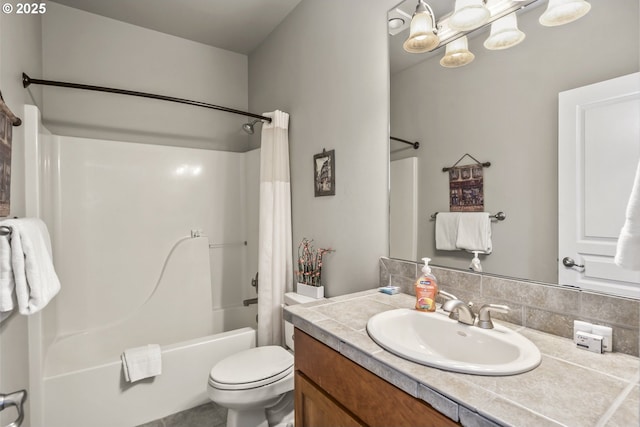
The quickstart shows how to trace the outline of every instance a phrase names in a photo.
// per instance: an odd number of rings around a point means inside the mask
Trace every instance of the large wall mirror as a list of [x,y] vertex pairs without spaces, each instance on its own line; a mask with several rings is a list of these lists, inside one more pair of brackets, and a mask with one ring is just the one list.
[[[400,187],[401,196],[392,173],[392,204],[394,198],[413,201],[416,207],[392,208],[391,218],[407,239],[415,238],[415,255],[390,249],[390,257],[415,261],[426,256],[436,265],[467,269],[473,256],[463,251],[440,251],[435,248],[433,213],[449,211],[449,177],[441,168],[451,166],[467,152],[481,162],[490,162],[491,166],[484,169],[484,210],[494,213],[501,211],[507,215],[505,220],[492,223],[493,252],[480,257],[484,272],[557,284],[562,257],[575,255],[558,253],[559,226],[558,155],[558,97],[561,92],[638,72],[640,60],[639,0],[588,0],[592,7],[587,15],[574,22],[558,27],[541,26],[538,19],[547,6],[547,1],[540,0],[517,13],[519,27],[527,36],[520,44],[505,50],[486,50],[482,44],[489,35],[489,26],[469,34],[469,48],[476,56],[468,65],[448,69],[439,64],[446,48],[423,54],[406,53],[401,46],[409,33],[407,29],[389,37],[391,81],[390,132],[392,137],[421,142],[419,148],[390,139],[390,163],[413,158],[400,169],[404,181],[410,182],[415,171],[415,188]],[[411,16],[416,7],[417,0],[406,0],[391,11],[389,15]],[[437,16],[451,10],[454,2],[449,0],[427,0]],[[624,221],[624,208],[618,207],[604,219],[618,228]],[[602,170],[614,170],[616,166],[612,159],[603,158]],[[415,221],[404,213],[416,211]],[[630,178],[624,185],[630,190],[632,183]],[[640,147],[631,155],[640,156]]]

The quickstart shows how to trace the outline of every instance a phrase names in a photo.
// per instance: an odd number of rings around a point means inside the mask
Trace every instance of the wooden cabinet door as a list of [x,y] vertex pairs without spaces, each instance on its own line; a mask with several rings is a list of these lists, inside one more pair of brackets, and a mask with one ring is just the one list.
[[296,371],[295,378],[295,395],[296,405],[295,414],[295,425],[302,427],[325,427],[329,426],[342,427],[360,427],[364,425],[355,418],[340,405],[313,384],[303,375]]
[[[459,425],[436,410],[425,402],[413,397],[380,378],[302,331],[295,328],[296,403],[296,427],[330,427],[360,425],[375,427],[453,427]],[[326,399],[323,403],[320,397],[309,393],[309,397],[299,394],[306,392],[298,377],[302,378]],[[351,424],[341,418],[341,414],[347,414],[355,424]],[[322,418],[335,416],[339,418]],[[304,414],[308,409],[309,415]]]

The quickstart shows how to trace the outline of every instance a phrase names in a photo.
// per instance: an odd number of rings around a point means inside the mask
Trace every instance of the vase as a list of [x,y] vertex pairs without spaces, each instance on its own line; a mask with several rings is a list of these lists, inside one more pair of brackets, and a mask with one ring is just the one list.
[[296,293],[316,299],[320,299],[324,297],[324,286],[314,286],[308,285],[301,283],[297,283]]

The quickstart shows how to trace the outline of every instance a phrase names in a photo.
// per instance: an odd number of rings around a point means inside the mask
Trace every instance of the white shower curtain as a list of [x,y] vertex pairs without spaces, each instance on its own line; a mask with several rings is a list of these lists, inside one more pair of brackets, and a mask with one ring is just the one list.
[[272,119],[272,123],[263,123],[261,139],[259,232],[258,270],[259,274],[258,307],[258,345],[282,345],[282,305],[284,301],[284,293],[292,290],[293,286],[290,178],[289,166],[288,125],[289,114],[279,111],[264,114]]

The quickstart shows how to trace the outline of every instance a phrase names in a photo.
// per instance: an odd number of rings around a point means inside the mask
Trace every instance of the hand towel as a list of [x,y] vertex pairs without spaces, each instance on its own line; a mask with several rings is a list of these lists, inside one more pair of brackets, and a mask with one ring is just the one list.
[[125,379],[129,382],[134,382],[142,379],[160,375],[162,370],[161,355],[161,349],[159,345],[155,344],[150,344],[145,346],[128,349],[123,352],[121,357]]
[[50,237],[44,222],[37,218],[7,219],[1,224],[12,228],[10,244],[11,250],[11,267],[15,288],[15,292],[19,313],[26,315],[33,314],[46,306],[49,302],[60,290],[60,283],[54,269],[52,261]]
[[486,254],[490,254],[492,250],[491,233],[491,221],[489,212],[469,212],[467,213],[462,213],[459,220],[456,244],[456,248],[469,251],[478,251]]
[[461,213],[455,212],[440,212],[436,214],[435,236],[436,250],[458,250],[456,244],[458,231],[459,221]]
[[14,290],[15,286],[11,264],[11,249],[8,235],[2,235],[0,238],[0,313],[12,311],[15,306]]
[[640,270],[640,162],[639,162],[626,212],[626,219],[620,234],[617,244],[616,254],[614,260],[615,264],[623,268],[631,270]]

